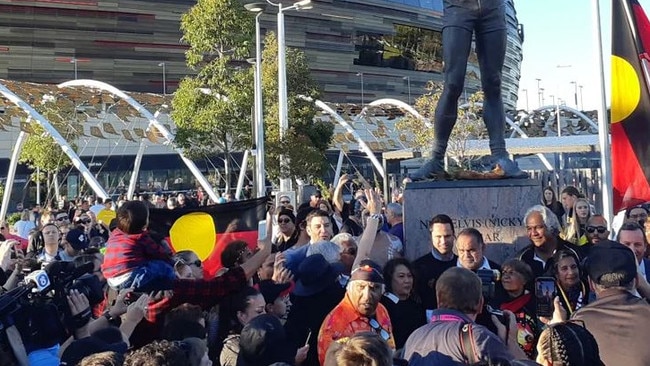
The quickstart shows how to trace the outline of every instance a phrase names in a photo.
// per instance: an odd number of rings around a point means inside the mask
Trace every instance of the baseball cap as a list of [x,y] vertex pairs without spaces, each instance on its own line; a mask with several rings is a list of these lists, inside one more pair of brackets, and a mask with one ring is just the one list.
[[89,239],[87,235],[82,230],[78,229],[71,229],[66,235],[66,241],[76,250],[84,250],[88,248],[89,244]]
[[585,259],[585,269],[591,280],[598,284],[601,284],[601,279],[603,275],[610,274],[622,274],[623,278],[619,282],[619,286],[623,286],[628,284],[637,276],[637,265],[634,253],[627,247],[615,241],[606,240],[600,242],[591,248],[589,256]]

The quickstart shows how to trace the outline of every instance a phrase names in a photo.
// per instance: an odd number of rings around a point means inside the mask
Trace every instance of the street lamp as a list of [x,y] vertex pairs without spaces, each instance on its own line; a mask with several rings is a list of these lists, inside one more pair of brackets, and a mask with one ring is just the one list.
[[544,105],[545,104],[544,91],[546,89],[542,88],[540,88],[539,87],[540,107]]
[[407,81],[408,95],[408,103],[410,106],[411,102],[411,88],[410,77],[408,76],[404,76],[402,79]]
[[580,110],[582,111],[584,110],[583,99],[583,86],[581,85],[579,85],[580,93]]
[[574,85],[574,100],[576,108],[577,110],[578,106],[578,98],[577,87],[578,89],[577,83],[576,81],[572,81],[569,83]]
[[[311,0],[303,0],[293,3],[293,5],[283,8],[281,3],[274,3],[268,0],[267,3],[278,8],[277,20],[278,64],[278,111],[280,128],[279,131],[281,140],[286,136],[288,128],[288,107],[286,77],[286,59],[284,19],[284,11],[293,10],[305,10],[312,9]],[[291,180],[288,178],[281,178],[280,183],[280,190],[284,192],[291,191]],[[284,154],[280,156],[280,171],[282,176],[287,166],[287,158]]]
[[158,67],[162,67],[162,77],[163,95],[166,95],[166,63],[164,62],[160,62],[159,64],[158,62]]
[[256,45],[255,70],[254,84],[255,88],[254,97],[255,134],[256,148],[256,185],[257,197],[264,197],[266,193],[265,158],[264,133],[263,110],[263,101],[261,77],[262,58],[261,55],[261,32],[259,19],[266,7],[266,3],[252,3],[244,5],[246,9],[256,14],[255,18],[256,30]]
[[70,61],[70,63],[73,63],[74,65],[74,79],[77,80],[78,78],[78,71],[77,67],[78,59],[76,57],[72,57]]
[[359,72],[355,75],[360,77],[361,91],[361,106],[363,110],[364,104],[364,80],[363,75],[365,75],[361,72]]
[[552,100],[552,105],[556,105],[555,97],[554,95],[550,95],[550,97]]
[[542,106],[542,88],[540,88],[541,79],[540,78],[536,78],[537,84],[538,102],[540,109]]
[[529,109],[529,104],[528,91],[527,89],[523,89],[521,90],[525,93],[526,103],[526,110],[528,113]]

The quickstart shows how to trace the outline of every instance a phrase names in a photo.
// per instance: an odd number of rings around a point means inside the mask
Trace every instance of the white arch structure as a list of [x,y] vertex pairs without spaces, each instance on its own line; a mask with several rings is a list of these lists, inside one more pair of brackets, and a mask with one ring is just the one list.
[[[546,110],[550,110],[557,111],[558,109],[569,112],[573,113],[588,123],[592,127],[598,131],[598,125],[587,116],[583,112],[565,105],[546,105],[536,109],[532,111],[535,112]],[[522,116],[522,120],[526,119],[530,119],[531,113],[530,113],[523,117]]]
[[[122,99],[134,108],[149,121],[149,126],[153,126],[159,130],[165,139],[179,155],[188,168],[206,192],[215,203],[218,199],[218,196],[213,189],[211,185],[192,161],[184,155],[180,148],[173,146],[174,136],[158,121],[156,117],[141,104],[121,90],[109,84],[100,81],[87,79],[79,79],[65,82],[58,85],[59,88],[70,87],[77,87],[77,86],[94,88],[114,94]],[[141,145],[138,154],[141,162],[141,156],[144,151],[143,145]],[[134,165],[134,173],[132,176],[132,183],[134,180],[134,175],[137,179],[137,171]]]
[[[22,99],[12,92],[4,85],[0,82],[0,93],[6,98],[19,107],[38,123],[57,143],[65,154],[71,159],[72,163],[79,171],[89,184],[97,196],[105,198],[109,197],[107,193],[85,165],[69,144],[51,124],[49,121]],[[19,156],[27,136],[22,130],[15,144],[11,159],[4,192],[2,204],[0,208],[0,218],[5,219],[7,212]]]
[[334,117],[338,124],[345,128],[347,132],[349,132],[357,142],[361,150],[365,153],[379,173],[384,180],[386,175],[382,165],[379,162],[376,157],[368,146],[361,138],[356,130],[343,118],[330,107],[326,104],[320,100],[315,100],[309,96],[299,95],[300,98],[306,101],[315,103],[314,104],[318,107],[325,112],[329,114]]

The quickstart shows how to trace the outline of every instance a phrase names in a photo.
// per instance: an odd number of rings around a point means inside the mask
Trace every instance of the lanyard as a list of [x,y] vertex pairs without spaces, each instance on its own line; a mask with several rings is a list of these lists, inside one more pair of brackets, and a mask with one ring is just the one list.
[[455,321],[462,322],[466,322],[466,320],[460,317],[455,315],[445,314],[441,314],[439,315],[433,315],[431,318],[431,322],[438,321],[448,322]]
[[582,303],[584,294],[586,293],[584,285],[582,282],[580,282],[581,286],[581,291],[577,300],[575,310],[571,307],[571,304],[567,296],[562,288],[558,282],[558,287],[562,296],[566,303],[568,308],[568,314],[570,315],[574,313],[572,312],[576,311],[582,307]]

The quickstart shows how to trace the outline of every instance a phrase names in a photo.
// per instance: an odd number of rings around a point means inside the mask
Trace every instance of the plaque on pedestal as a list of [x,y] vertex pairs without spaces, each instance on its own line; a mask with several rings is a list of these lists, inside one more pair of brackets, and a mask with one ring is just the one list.
[[407,183],[403,195],[405,255],[409,260],[414,260],[431,251],[431,240],[428,224],[435,215],[446,214],[453,220],[456,234],[465,228],[475,228],[481,232],[487,245],[485,256],[494,261],[500,263],[514,255],[517,250],[530,243],[526,237],[524,215],[527,209],[536,204],[540,204],[542,191],[539,181],[528,179],[502,179],[500,180],[471,180],[416,182]]

